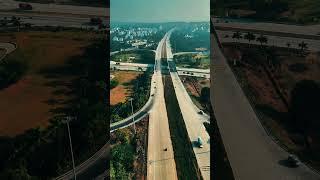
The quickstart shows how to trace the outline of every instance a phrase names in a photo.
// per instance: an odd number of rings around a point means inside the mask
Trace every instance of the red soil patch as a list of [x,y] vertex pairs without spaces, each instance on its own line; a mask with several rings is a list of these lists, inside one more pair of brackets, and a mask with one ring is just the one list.
[[110,105],[115,105],[122,102],[125,102],[128,96],[130,96],[131,92],[131,87],[130,85],[126,85],[126,83],[130,83],[132,80],[136,79],[139,74],[142,72],[118,71],[111,74],[115,76],[115,77],[113,78],[119,82],[119,85],[111,90],[110,93]]
[[50,106],[43,101],[47,100],[51,92],[50,88],[42,86],[40,79],[35,77],[27,76],[21,80],[17,83],[4,90],[0,91],[0,95],[1,101],[0,100],[1,118],[0,135],[15,135],[24,131],[32,127],[45,127],[48,123],[49,112]]
[[111,105],[115,105],[122,102],[125,102],[126,100],[127,95],[129,95],[129,94],[123,85],[118,85],[117,87],[113,88],[110,92],[110,103]]
[[[57,105],[48,103],[48,100],[61,101],[68,99],[70,96],[51,94],[57,88],[45,85],[55,79],[48,79],[37,72],[44,68],[64,65],[69,58],[79,55],[83,52],[83,47],[87,46],[90,42],[90,40],[82,41],[73,40],[71,36],[69,36],[57,33],[45,32],[22,32],[20,33],[6,35],[0,34],[0,41],[5,42],[11,41],[18,43],[18,51],[24,55],[29,64],[30,68],[25,76],[15,84],[12,85],[5,89],[0,90],[0,115],[1,119],[0,130],[0,135],[14,136],[23,132],[28,129],[40,126],[41,127],[45,127],[49,124],[49,120],[52,116],[50,110],[63,105]],[[73,77],[67,76],[69,77],[60,77],[56,80],[68,83]],[[16,52],[14,52],[8,56],[16,56]]]

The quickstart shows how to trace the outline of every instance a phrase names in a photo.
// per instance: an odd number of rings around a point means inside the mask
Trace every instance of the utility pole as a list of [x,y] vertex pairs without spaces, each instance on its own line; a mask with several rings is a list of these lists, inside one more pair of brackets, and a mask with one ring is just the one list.
[[69,123],[71,120],[75,119],[74,117],[68,116],[66,118],[65,116],[65,121],[64,121],[67,125],[69,140],[71,154],[73,167],[74,180],[76,180],[76,176],[75,165],[73,152],[72,143],[70,130]]
[[129,99],[131,103],[132,115],[133,117],[132,117],[134,129],[134,133],[136,134],[136,129],[134,119],[133,112],[133,103],[132,105],[133,98],[131,98]]

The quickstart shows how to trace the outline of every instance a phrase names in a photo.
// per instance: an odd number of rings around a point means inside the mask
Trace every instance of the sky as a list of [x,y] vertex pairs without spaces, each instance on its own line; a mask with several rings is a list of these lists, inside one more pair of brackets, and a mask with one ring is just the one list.
[[209,21],[210,11],[210,0],[110,0],[110,16],[111,22],[174,22],[179,21],[188,22]]

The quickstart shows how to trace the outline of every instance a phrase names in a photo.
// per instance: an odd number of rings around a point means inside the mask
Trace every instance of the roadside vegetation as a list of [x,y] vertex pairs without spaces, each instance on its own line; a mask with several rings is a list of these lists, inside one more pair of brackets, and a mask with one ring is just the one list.
[[182,83],[183,81],[184,86],[186,89],[192,100],[197,107],[202,110],[206,113],[210,114],[211,110],[210,95],[210,80],[208,79],[198,77],[188,76],[180,76]]
[[24,76],[28,69],[28,63],[25,59],[23,54],[20,52],[18,52],[16,56],[10,56],[10,55],[0,62],[0,90],[4,88],[6,88],[12,84],[16,83],[19,80]]
[[[50,99],[42,99],[49,104],[50,112],[49,124],[44,127],[38,127],[32,128],[16,136],[1,136],[0,141],[0,179],[51,179],[71,169],[72,165],[67,128],[65,122],[67,116],[72,118],[70,125],[74,156],[76,165],[87,159],[91,156],[107,143],[108,138],[107,134],[109,125],[108,118],[105,107],[107,106],[107,85],[105,81],[106,76],[107,78],[105,57],[107,57],[108,39],[101,37],[97,37],[84,47],[83,52],[62,60],[59,64],[53,65],[48,62],[53,61],[57,61],[57,59],[50,59],[46,50],[42,48],[41,54],[34,54],[35,43],[31,48],[27,57],[29,61],[30,55],[34,60],[39,57],[42,61],[30,61],[30,67],[39,69],[30,69],[29,71],[46,79],[45,86],[49,86],[53,95]],[[42,42],[36,42],[45,48],[47,42],[60,41],[56,39],[51,41],[47,40]],[[20,120],[24,122],[26,114],[20,114]],[[44,37],[51,36],[46,31]],[[23,48],[23,43],[27,43],[27,40],[20,42]],[[48,58],[40,58],[42,53]],[[41,33],[37,33],[33,36],[41,36]],[[38,64],[45,64],[49,66],[41,66]],[[60,98],[66,95],[70,98]],[[40,119],[35,119],[32,121],[40,121]],[[11,111],[15,111],[12,105]],[[31,87],[28,91],[32,91]],[[39,107],[31,107],[36,109]],[[17,122],[16,126],[20,126]]]
[[[130,96],[127,97],[129,98],[133,98],[132,104],[133,108],[134,113],[135,112],[141,109],[145,104],[149,98],[150,93],[151,79],[152,70],[150,69],[140,74],[134,79],[131,81],[127,83],[127,85],[132,87],[130,91]],[[130,116],[132,112],[131,111],[131,105],[130,101],[126,100],[125,102],[121,102],[111,106],[110,108],[111,116],[111,123],[121,120]]]
[[165,92],[164,90],[165,101],[168,117],[170,133],[173,147],[174,155],[176,166],[178,179],[183,179],[186,177],[193,180],[193,179],[197,180],[202,179],[199,167],[198,167],[195,155],[193,151],[191,139],[190,141],[187,131],[178,102],[173,85],[172,81],[170,76],[166,75],[163,78],[164,86]]
[[256,111],[259,118],[269,133],[277,139],[283,147],[289,151],[298,155],[301,160],[308,163],[317,169],[320,169],[320,157],[318,152],[320,151],[320,135],[319,131],[320,125],[319,120],[319,107],[317,104],[320,100],[320,76],[319,72],[320,62],[320,56],[319,52],[312,52],[307,50],[307,44],[302,42],[300,44],[301,49],[281,48],[252,45],[249,48],[248,45],[240,45],[228,44],[224,45],[224,50],[230,64],[246,94]]
[[302,1],[298,0],[275,0],[271,1],[263,0],[214,0],[211,7],[213,15],[222,16],[222,17],[227,15],[235,18],[242,17],[260,20],[264,20],[277,21],[302,24],[311,23],[320,23],[320,9],[318,8],[320,5],[320,1],[316,0],[306,0]]
[[135,179],[146,179],[147,165],[146,159],[148,140],[147,141],[148,133],[148,117],[147,117],[137,123],[136,124],[136,129],[138,133],[134,134],[134,130],[130,127],[118,130],[111,134],[111,150],[110,173],[110,180]]
[[190,68],[208,69],[210,68],[210,59],[209,55],[197,54],[186,54],[182,55],[175,55],[173,59],[177,67]]
[[133,51],[123,51],[111,56],[111,61],[120,62],[134,63],[149,64],[154,64],[155,54],[153,51],[145,50],[135,50],[137,51],[131,50]]

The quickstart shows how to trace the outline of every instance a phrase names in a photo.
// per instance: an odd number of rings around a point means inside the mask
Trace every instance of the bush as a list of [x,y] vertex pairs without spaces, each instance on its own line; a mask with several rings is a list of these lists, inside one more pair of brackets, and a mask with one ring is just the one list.
[[1,89],[5,88],[14,83],[18,81],[26,72],[28,68],[28,66],[26,62],[21,60],[23,58],[19,59],[11,58],[7,58],[6,60],[5,58],[2,64],[0,64],[0,89]]
[[112,89],[116,87],[119,83],[117,80],[112,79],[110,82],[110,89]]

